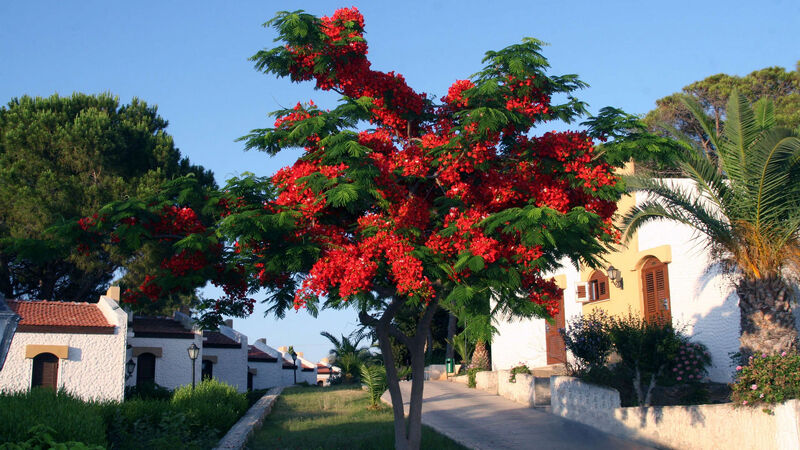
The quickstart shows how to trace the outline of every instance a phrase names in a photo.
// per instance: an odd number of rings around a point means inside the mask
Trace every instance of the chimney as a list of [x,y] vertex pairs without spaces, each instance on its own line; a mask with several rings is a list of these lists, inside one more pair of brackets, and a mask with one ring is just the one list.
[[264,345],[268,344],[266,338],[260,338],[256,340],[256,343],[262,343]]
[[297,354],[299,358],[303,358],[304,357],[304,353],[302,352],[296,352],[296,354]]
[[320,360],[320,364],[326,365],[330,365],[329,358],[325,357]]
[[280,346],[282,347],[278,347],[278,351],[279,351],[283,353],[287,353],[288,351],[288,347],[286,346]]
[[224,325],[230,328],[233,328],[233,320],[231,319],[227,319],[225,320],[224,321]]
[[118,302],[120,301],[120,287],[118,286],[111,286],[107,291],[106,296]]

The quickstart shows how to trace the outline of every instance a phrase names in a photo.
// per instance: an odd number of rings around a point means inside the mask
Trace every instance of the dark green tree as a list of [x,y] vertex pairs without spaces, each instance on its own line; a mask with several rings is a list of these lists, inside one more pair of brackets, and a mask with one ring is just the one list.
[[154,193],[164,181],[192,173],[202,185],[215,186],[212,174],[182,157],[171,136],[166,133],[167,121],[158,115],[155,107],[135,98],[128,105],[121,105],[118,98],[110,94],[90,95],[76,93],[68,97],[33,98],[26,96],[14,99],[0,109],[0,290],[6,297],[84,301],[96,301],[124,262],[129,270],[124,281],[135,286],[149,266],[161,262],[156,245],[146,245],[133,257],[122,258],[108,249],[86,253],[83,248],[76,248],[67,240],[54,239],[45,232],[49,227],[94,214],[106,203]]
[[679,92],[657,100],[655,109],[646,114],[644,121],[650,131],[662,135],[679,135],[703,148],[707,152],[713,152],[711,137],[697,119],[694,113],[687,108],[682,98],[688,96],[698,104],[713,126],[713,134],[720,135],[727,116],[727,103],[734,88],[752,104],[762,98],[770,99],[774,106],[774,119],[777,126],[785,128],[796,128],[800,122],[800,61],[793,72],[780,67],[771,67],[755,71],[743,77],[733,75],[721,74],[714,75],[686,86]]

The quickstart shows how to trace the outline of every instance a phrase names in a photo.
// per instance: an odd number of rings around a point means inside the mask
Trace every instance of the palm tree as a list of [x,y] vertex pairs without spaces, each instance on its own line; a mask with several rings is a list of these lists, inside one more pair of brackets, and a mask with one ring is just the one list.
[[342,374],[344,381],[349,382],[355,381],[359,379],[362,364],[369,362],[375,359],[370,350],[366,347],[358,347],[365,335],[352,335],[349,337],[342,335],[340,339],[323,330],[320,334],[328,339],[334,346],[330,351],[330,363],[336,365],[342,370]]
[[694,189],[681,188],[668,180],[633,176],[627,180],[630,190],[650,192],[651,198],[625,215],[623,222],[625,240],[629,240],[641,226],[654,220],[670,220],[690,226],[700,234],[715,260],[733,277],[740,307],[740,350],[743,360],[754,354],[770,354],[797,349],[798,335],[792,312],[791,284],[800,266],[800,166],[800,139],[797,132],[775,126],[771,101],[762,98],[752,109],[746,99],[734,90],[727,104],[727,120],[721,133],[695,100],[684,98],[685,104],[701,124],[711,146],[711,153],[698,149],[688,151],[680,164],[681,169],[694,184]]

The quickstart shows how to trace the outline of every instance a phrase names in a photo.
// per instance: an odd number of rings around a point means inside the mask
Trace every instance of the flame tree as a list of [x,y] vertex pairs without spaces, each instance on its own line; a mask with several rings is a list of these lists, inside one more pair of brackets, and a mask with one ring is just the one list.
[[[394,407],[396,448],[420,448],[425,341],[437,307],[465,314],[499,314],[547,318],[556,313],[559,288],[543,274],[565,258],[594,265],[606,244],[619,238],[610,220],[622,191],[612,167],[596,154],[592,140],[582,132],[550,132],[536,137],[530,132],[537,123],[558,119],[568,122],[584,113],[584,105],[569,93],[585,86],[575,75],[549,76],[539,40],[531,39],[485,55],[485,68],[468,79],[457,80],[439,101],[413,90],[399,73],[375,71],[367,58],[363,16],[354,7],[320,18],[301,12],[281,12],[267,24],[277,29],[282,46],[260,51],[252,57],[257,70],[341,94],[338,107],[326,111],[309,102],[276,113],[274,125],[243,136],[246,146],[273,155],[287,148],[304,148],[303,156],[268,179],[250,176],[234,179],[221,191],[204,190],[191,178],[176,180],[154,199],[119,202],[105,207],[96,219],[86,219],[75,232],[91,243],[111,238],[132,252],[143,239],[159,239],[174,252],[141,284],[125,291],[126,302],[157,301],[162,293],[194,288],[210,281],[224,288],[225,297],[205,303],[204,321],[218,320],[221,314],[243,315],[251,312],[255,293],[265,288],[271,311],[280,317],[293,308],[317,313],[320,308],[357,308],[361,322],[374,328],[386,366],[389,389]],[[409,417],[405,422],[390,336],[405,345],[411,354],[413,375]],[[417,311],[414,334],[402,333],[393,320],[403,309]],[[554,94],[567,100],[561,104],[552,103]],[[212,223],[203,223],[201,217],[217,217]]]

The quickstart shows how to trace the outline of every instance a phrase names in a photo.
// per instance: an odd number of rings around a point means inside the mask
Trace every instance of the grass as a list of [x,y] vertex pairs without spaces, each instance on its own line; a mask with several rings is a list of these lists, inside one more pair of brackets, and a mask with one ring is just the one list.
[[[291,388],[285,389],[277,401],[272,411],[264,422],[263,428],[256,433],[248,443],[248,448],[254,450],[263,449],[394,449],[394,436],[393,415],[390,407],[382,406],[376,410],[367,409],[370,403],[368,394],[357,386],[346,386]],[[423,424],[422,448],[444,450],[465,448]]]

